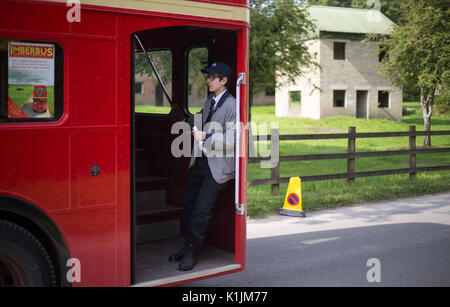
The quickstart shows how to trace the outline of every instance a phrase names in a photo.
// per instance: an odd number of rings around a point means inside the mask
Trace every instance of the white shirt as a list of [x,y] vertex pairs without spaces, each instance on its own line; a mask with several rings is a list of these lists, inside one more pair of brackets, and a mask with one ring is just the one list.
[[217,104],[220,100],[223,95],[227,90],[226,88],[223,92],[221,92],[218,96],[214,96],[213,98],[215,102],[214,101],[214,105],[213,109],[215,109],[217,105]]
[[[218,95],[213,97],[214,103],[213,109],[215,109],[217,106],[217,104],[220,100],[223,95],[227,90],[226,88],[225,90]],[[203,150],[203,145],[204,141],[199,141],[199,146],[200,150]],[[198,130],[198,129],[195,125],[193,128],[194,131]]]

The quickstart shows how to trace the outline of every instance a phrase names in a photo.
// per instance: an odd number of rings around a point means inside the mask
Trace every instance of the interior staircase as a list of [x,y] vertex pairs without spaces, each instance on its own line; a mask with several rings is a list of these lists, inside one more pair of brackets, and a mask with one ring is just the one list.
[[136,194],[136,244],[180,237],[182,229],[182,222],[184,214],[184,208],[174,205],[171,197],[172,181],[169,177],[160,177],[151,175],[151,164],[159,161],[152,158],[152,150],[149,148],[136,148],[136,177],[135,182]]

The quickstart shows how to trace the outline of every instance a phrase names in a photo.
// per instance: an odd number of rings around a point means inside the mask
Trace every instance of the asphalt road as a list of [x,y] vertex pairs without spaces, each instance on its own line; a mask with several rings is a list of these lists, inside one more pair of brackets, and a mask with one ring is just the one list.
[[25,114],[31,118],[50,118],[51,116],[51,114],[49,109],[47,106],[47,111],[42,113],[36,112],[33,111],[33,105],[32,98],[30,98],[30,100],[21,107]]
[[248,221],[247,260],[247,269],[241,272],[186,284],[186,286],[251,287],[344,286],[450,286],[450,192],[436,195],[382,202],[361,204],[333,210],[308,213],[306,218],[276,216]]

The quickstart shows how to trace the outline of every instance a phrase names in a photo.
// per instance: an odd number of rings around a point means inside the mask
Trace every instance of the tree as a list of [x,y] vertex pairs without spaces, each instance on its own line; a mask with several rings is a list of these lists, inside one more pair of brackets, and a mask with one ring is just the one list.
[[251,16],[249,74],[250,107],[252,104],[254,95],[263,91],[268,88],[276,86],[276,74],[280,77],[284,77],[291,81],[302,74],[302,67],[318,64],[313,61],[313,56],[308,51],[306,44],[307,35],[314,30],[314,25],[308,18],[308,13],[305,6],[294,0],[250,0],[251,12]]
[[395,23],[397,24],[399,23],[402,12],[400,7],[403,0],[381,0],[381,12],[385,15],[391,20]]
[[[402,15],[399,24],[388,37],[371,37],[372,40],[378,40],[381,45],[385,47],[389,55],[383,59],[381,67],[382,73],[389,77],[396,86],[414,86],[420,90],[420,102],[423,110],[424,126],[424,131],[430,131],[433,108],[435,97],[441,93],[448,93],[448,87],[450,80],[450,5],[448,0],[404,0],[401,5]],[[424,139],[424,146],[431,146],[431,138],[427,135]]]
[[[153,62],[157,71],[161,78],[161,81],[166,85],[171,82],[172,76],[172,56],[170,52],[166,50],[162,50],[160,51],[148,51],[147,53]],[[137,73],[146,76],[153,76],[154,74],[153,70],[151,66],[148,61],[147,55],[143,52],[137,52],[135,55],[135,73]],[[152,78],[156,80],[156,76]]]

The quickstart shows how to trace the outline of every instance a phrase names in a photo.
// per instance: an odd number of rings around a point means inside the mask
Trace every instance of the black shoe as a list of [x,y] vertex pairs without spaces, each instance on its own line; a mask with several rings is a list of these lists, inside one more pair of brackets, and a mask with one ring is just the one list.
[[184,245],[176,254],[172,255],[169,256],[169,262],[180,262],[182,259],[186,251],[187,245],[189,244],[185,243]]
[[191,244],[186,247],[185,252],[178,267],[180,271],[187,271],[193,269],[197,262],[196,250]]

